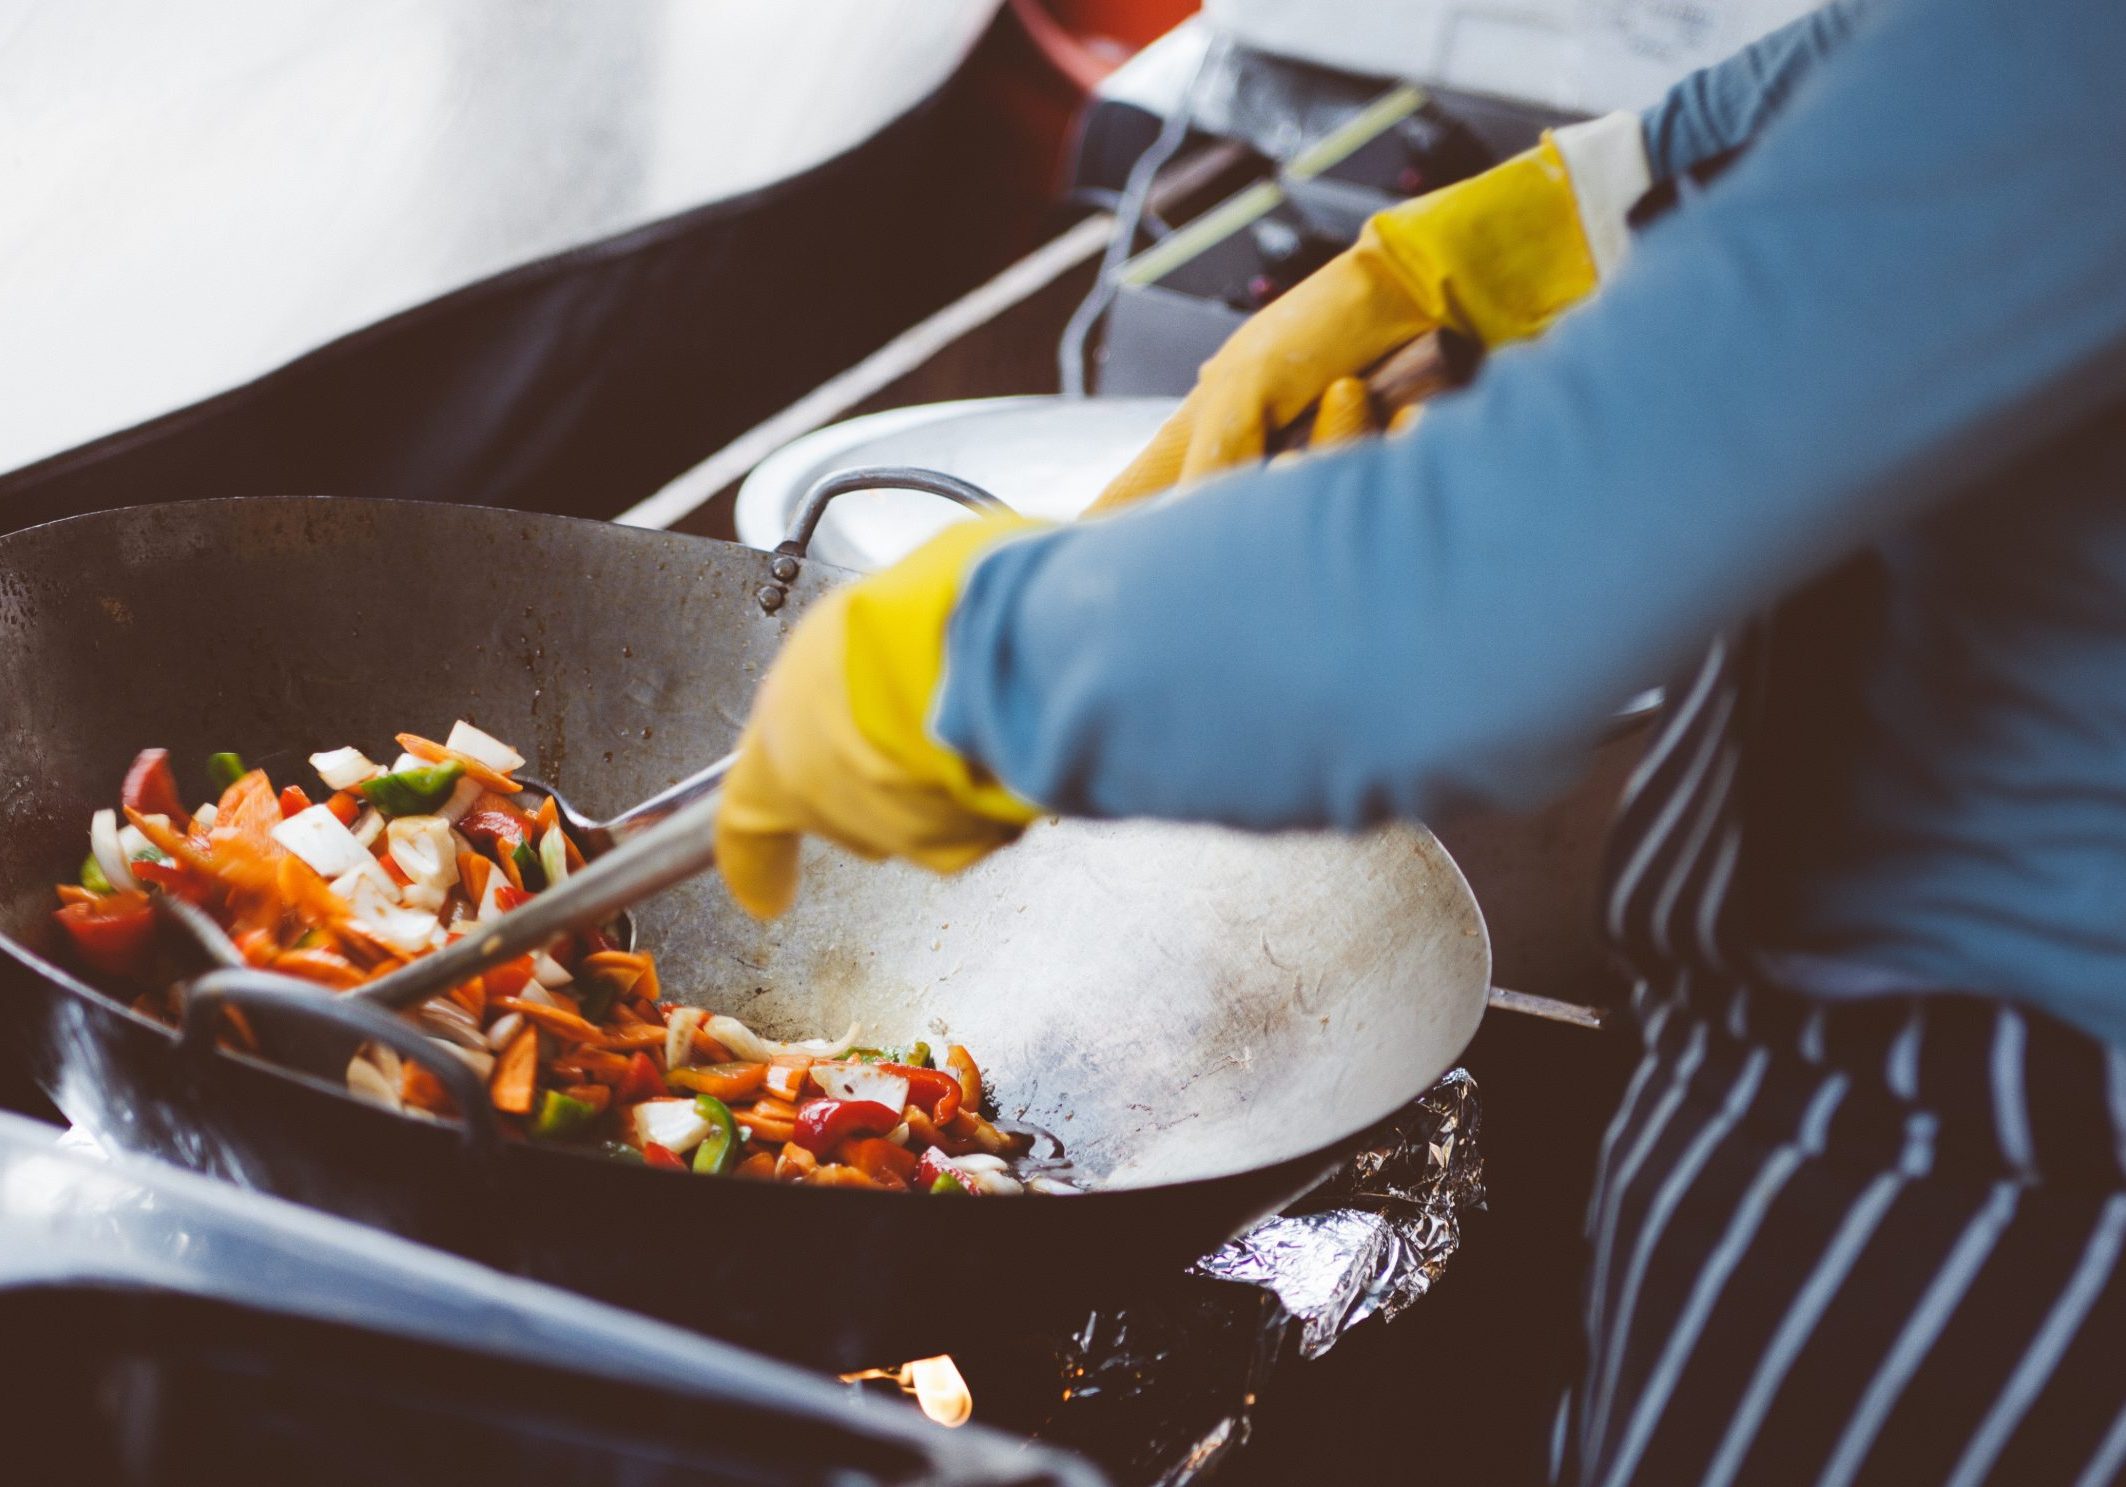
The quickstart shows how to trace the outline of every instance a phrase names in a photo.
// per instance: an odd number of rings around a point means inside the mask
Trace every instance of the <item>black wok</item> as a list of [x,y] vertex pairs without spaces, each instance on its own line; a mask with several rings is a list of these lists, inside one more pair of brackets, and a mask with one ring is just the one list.
[[1455,866],[1422,830],[1278,838],[1156,825],[1040,825],[1019,846],[952,880],[815,853],[798,910],[765,928],[738,913],[712,878],[681,885],[637,913],[670,995],[727,1010],[778,1036],[833,1034],[855,1018],[869,1041],[955,1037],[982,1058],[1003,1112],[1053,1130],[1103,1189],[1087,1196],[962,1202],[698,1179],[513,1143],[386,1113],[323,1081],[187,1044],[74,974],[52,942],[50,884],[80,862],[90,811],[111,802],[131,754],[153,744],[188,762],[229,747],[253,757],[352,743],[380,748],[401,727],[434,733],[462,715],[523,748],[535,770],[593,813],[629,805],[731,747],[757,678],[793,619],[842,573],[712,540],[473,507],[270,497],[101,512],[0,538],[0,1031],[64,1114],[102,1138],[775,1352],[832,1365],[899,1361],[1081,1307],[1183,1263],[1297,1194],[1449,1066],[1480,1020],[1490,965],[1481,918]]

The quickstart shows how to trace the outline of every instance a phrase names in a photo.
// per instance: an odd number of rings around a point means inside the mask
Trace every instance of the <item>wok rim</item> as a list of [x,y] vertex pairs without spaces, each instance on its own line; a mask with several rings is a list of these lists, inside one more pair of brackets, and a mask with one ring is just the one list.
[[[1458,861],[1425,822],[1402,823],[1424,833],[1471,913],[1481,967],[1474,1020],[1444,1067],[1393,1107],[1298,1153],[1261,1166],[1246,1166],[1170,1182],[1092,1186],[1061,1201],[1100,1197],[1168,1200],[1318,1167],[1322,1176],[1334,1161],[1392,1125],[1454,1066],[1480,1029],[1487,1014],[1494,953],[1487,918]],[[111,522],[140,514],[253,505],[293,507],[326,503],[335,508],[428,508],[451,503],[376,497],[338,497],[311,492],[209,497],[112,508],[70,515],[0,534],[0,557],[16,542],[53,529],[94,522]],[[462,1122],[420,1119],[386,1109],[320,1077],[253,1054],[216,1045],[200,1052],[201,1058],[225,1059],[338,1099],[376,1117],[432,1129],[429,1135],[473,1153],[482,1150]],[[6,932],[0,930],[0,949],[46,983],[160,1035],[173,1059],[186,1053],[177,1028],[144,1014]],[[474,506],[501,519],[640,532],[646,537],[739,550],[767,559],[774,555],[734,540],[562,514]],[[806,1202],[922,1196],[771,1181],[747,1184],[749,1189],[807,1192]],[[613,1168],[632,1166],[582,1149],[545,1145],[528,1138],[498,1141],[497,1148],[537,1152],[537,1161],[553,1158],[595,1162]],[[807,569],[821,570],[841,581],[862,576],[832,564],[806,558]],[[692,1178],[692,1172],[655,1175]]]

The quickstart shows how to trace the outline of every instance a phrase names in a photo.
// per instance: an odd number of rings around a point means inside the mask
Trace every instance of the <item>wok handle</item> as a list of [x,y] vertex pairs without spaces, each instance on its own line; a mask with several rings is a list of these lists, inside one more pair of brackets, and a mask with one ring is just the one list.
[[349,995],[333,993],[298,979],[258,969],[221,968],[208,972],[186,987],[179,1047],[204,1054],[212,1049],[223,1005],[256,1008],[328,1025],[337,1032],[385,1045],[434,1074],[457,1107],[467,1139],[475,1148],[488,1149],[500,1143],[501,1135],[484,1081],[471,1067],[411,1025],[380,1006]]
[[804,558],[827,507],[837,497],[859,491],[877,489],[909,489],[936,495],[978,512],[1010,513],[1012,508],[982,487],[943,472],[916,467],[870,466],[832,473],[813,485],[800,504],[786,540],[775,549],[780,556]]

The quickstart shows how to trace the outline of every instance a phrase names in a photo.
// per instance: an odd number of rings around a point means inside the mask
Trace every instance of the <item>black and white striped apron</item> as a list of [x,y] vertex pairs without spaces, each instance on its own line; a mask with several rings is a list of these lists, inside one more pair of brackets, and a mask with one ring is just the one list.
[[1768,646],[1762,625],[1717,643],[1695,673],[1678,685],[1627,790],[1610,846],[1605,927],[1632,969],[1645,1051],[1602,1146],[1590,1215],[1584,1373],[1562,1401],[1551,1447],[1553,1479],[1596,1487],[1632,1483],[2111,1483],[2126,1472],[2126,1055],[2033,1010],[1955,993],[1828,1002],[1776,990],[1752,972],[1739,907],[1744,823],[1736,806],[1750,705],[1761,690]]

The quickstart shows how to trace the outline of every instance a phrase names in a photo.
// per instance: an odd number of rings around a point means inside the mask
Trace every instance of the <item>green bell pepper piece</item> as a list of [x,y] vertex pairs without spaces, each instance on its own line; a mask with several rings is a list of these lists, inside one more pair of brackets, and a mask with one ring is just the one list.
[[733,1113],[723,1101],[713,1096],[703,1094],[696,1097],[695,1106],[697,1113],[710,1123],[711,1129],[693,1154],[692,1170],[697,1174],[724,1175],[734,1166],[740,1143],[738,1123]]
[[383,816],[390,817],[430,814],[447,799],[464,772],[464,766],[454,761],[390,773],[364,782],[358,786],[360,792]]
[[934,1068],[931,1046],[925,1041],[919,1041],[913,1044],[905,1061],[910,1067],[927,1068]]
[[970,1192],[963,1182],[951,1173],[940,1173],[928,1190],[932,1195],[952,1195],[971,1196]]
[[540,892],[547,886],[545,874],[537,853],[526,843],[518,843],[511,852],[512,859],[520,874],[524,889],[529,892]]
[[232,786],[247,772],[244,763],[239,754],[225,751],[212,754],[207,759],[207,772],[211,783],[216,792],[225,791]]
[[79,882],[82,887],[98,895],[109,895],[115,893],[115,888],[101,868],[92,852],[84,860],[79,871]]
[[559,1091],[550,1090],[543,1092],[534,1120],[532,1135],[543,1139],[566,1140],[578,1134],[592,1122],[596,1113],[589,1104]]

